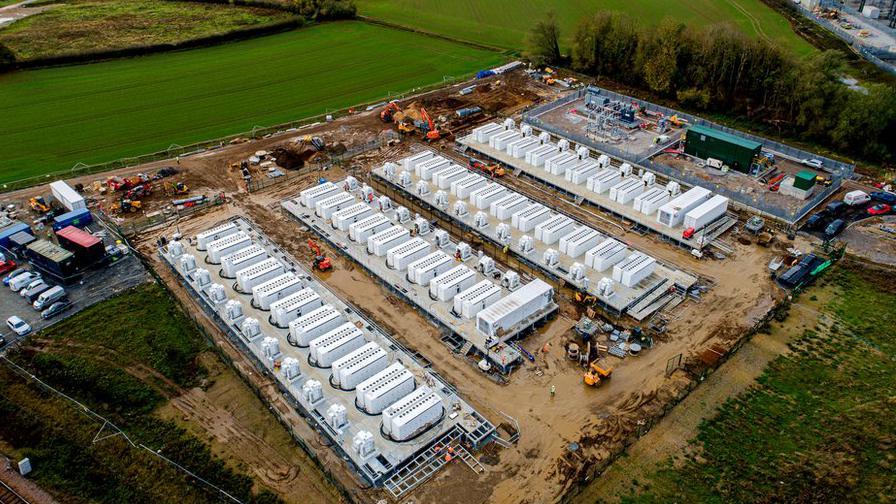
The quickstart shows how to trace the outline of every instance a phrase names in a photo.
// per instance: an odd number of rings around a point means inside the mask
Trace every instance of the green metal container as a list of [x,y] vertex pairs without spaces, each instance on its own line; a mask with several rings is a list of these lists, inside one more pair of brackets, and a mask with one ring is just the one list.
[[761,144],[757,142],[703,126],[697,125],[689,128],[686,135],[685,153],[702,159],[713,158],[718,159],[736,171],[748,172],[754,160],[761,153]]
[[803,170],[795,175],[794,180],[794,187],[798,189],[804,190],[808,190],[815,186],[816,180],[816,174],[809,170]]

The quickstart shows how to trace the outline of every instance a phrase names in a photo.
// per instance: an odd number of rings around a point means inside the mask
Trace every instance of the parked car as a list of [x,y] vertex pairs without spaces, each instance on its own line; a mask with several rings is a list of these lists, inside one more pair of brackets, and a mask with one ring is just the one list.
[[29,324],[19,317],[14,315],[8,318],[6,322],[7,326],[17,335],[22,336],[29,334],[31,332],[31,328]]
[[823,164],[822,160],[817,159],[813,158],[811,159],[803,159],[802,158],[801,163],[807,166],[818,169],[822,168]]
[[5,347],[8,343],[7,339],[4,335],[0,334],[0,348],[1,348]]
[[842,201],[832,201],[827,205],[825,209],[830,216],[837,216],[845,209],[847,205]]
[[887,204],[877,204],[868,208],[867,211],[868,214],[873,216],[880,215],[884,215],[890,213],[892,207]]
[[53,303],[48,307],[41,312],[41,317],[46,320],[51,318],[71,308],[72,303],[68,301],[58,301]]
[[0,275],[2,275],[15,270],[17,265],[15,261],[4,258],[0,263]]
[[844,196],[844,201],[847,205],[852,206],[856,206],[864,204],[870,201],[871,198],[868,193],[860,190],[856,190],[848,193]]
[[28,268],[19,268],[14,270],[7,275],[3,279],[3,285],[8,286],[11,280],[17,276],[29,272]]
[[877,191],[869,193],[872,200],[884,203],[890,205],[896,205],[896,193],[887,192],[883,191]]
[[29,283],[22,287],[19,291],[19,295],[24,297],[24,292],[32,287],[36,286],[41,283],[45,283],[42,278],[38,276],[38,277],[32,279]]
[[27,300],[29,304],[33,303],[35,299],[43,293],[52,287],[41,280],[37,283],[23,290],[21,294],[23,298]]
[[65,298],[66,294],[65,290],[60,286],[55,286],[45,291],[36,298],[33,302],[33,308],[39,311],[50,306],[50,305],[62,300]]
[[811,231],[813,230],[820,229],[824,224],[827,218],[827,214],[823,211],[810,216],[807,220],[805,224],[806,229]]
[[842,219],[836,219],[829,224],[825,229],[825,236],[829,239],[834,237],[838,235],[842,231],[845,226],[845,221]]
[[10,289],[14,292],[19,292],[23,288],[27,286],[32,282],[42,277],[39,274],[29,271],[12,279],[9,284]]

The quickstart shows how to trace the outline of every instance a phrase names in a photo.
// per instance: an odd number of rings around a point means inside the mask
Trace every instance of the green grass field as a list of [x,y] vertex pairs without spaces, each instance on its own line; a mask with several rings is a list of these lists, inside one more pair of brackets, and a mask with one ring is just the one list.
[[76,162],[96,163],[165,149],[174,143],[183,145],[314,115],[441,81],[446,76],[460,76],[503,61],[502,55],[420,35],[357,22],[340,22],[214,47],[95,64],[24,71],[0,76],[0,166],[0,183],[71,168]]
[[459,38],[510,49],[521,49],[529,30],[539,17],[553,9],[557,15],[565,36],[570,36],[581,17],[600,10],[623,12],[648,24],[654,24],[668,17],[687,24],[706,25],[722,22],[731,22],[748,35],[764,38],[800,54],[806,54],[812,50],[810,45],[794,33],[786,19],[758,0],[691,0],[683,3],[659,0],[570,0],[562,2],[547,0],[457,0],[450,2],[435,2],[428,0],[357,0],[360,14],[398,24]]

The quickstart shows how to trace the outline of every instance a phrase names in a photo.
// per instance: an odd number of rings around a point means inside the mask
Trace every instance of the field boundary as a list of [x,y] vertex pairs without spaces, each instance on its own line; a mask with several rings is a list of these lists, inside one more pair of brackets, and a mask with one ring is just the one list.
[[466,39],[454,37],[401,24],[388,21],[374,17],[363,15],[357,15],[354,19],[366,23],[423,35],[477,48],[490,51],[509,54],[518,54],[518,51],[513,51],[509,49],[490,45]]

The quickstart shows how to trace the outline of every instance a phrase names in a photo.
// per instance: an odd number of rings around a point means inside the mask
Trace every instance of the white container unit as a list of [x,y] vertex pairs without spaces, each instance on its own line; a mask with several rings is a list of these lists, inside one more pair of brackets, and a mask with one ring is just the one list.
[[315,205],[315,211],[316,215],[325,219],[330,219],[334,213],[357,203],[357,200],[350,194],[346,192],[340,192],[340,193],[317,202]]
[[579,165],[580,159],[574,153],[564,153],[564,156],[556,157],[550,159],[545,162],[545,170],[549,173],[556,176],[564,176],[567,170]]
[[236,272],[236,278],[237,290],[243,293],[251,293],[252,288],[278,276],[284,273],[285,270],[281,262],[275,258],[269,258]]
[[431,244],[420,237],[416,237],[388,250],[386,254],[386,263],[387,267],[400,271],[404,271],[410,263],[427,255],[431,249]]
[[440,420],[444,413],[444,407],[440,398],[428,386],[423,386],[386,408],[383,412],[383,423],[382,430],[385,435],[396,441],[404,441],[410,439],[423,432]]
[[643,181],[637,177],[629,177],[611,187],[609,196],[612,200],[622,204],[626,204],[633,200],[635,197],[643,192],[645,187]]
[[308,347],[311,341],[335,329],[346,322],[339,311],[331,305],[325,305],[289,322],[289,333],[294,343],[301,347]]
[[438,171],[448,168],[451,164],[451,162],[443,157],[439,156],[435,156],[435,157],[417,165],[415,169],[415,174],[420,178],[427,181],[432,179],[432,175]]
[[405,158],[400,162],[405,171],[410,171],[416,172],[416,168],[418,165],[431,159],[435,156],[434,152],[428,150],[415,154],[414,154]]
[[478,209],[489,209],[492,203],[499,200],[508,194],[508,190],[503,186],[497,183],[493,183],[477,190],[470,195],[470,200]]
[[410,240],[410,233],[408,229],[402,226],[394,225],[392,227],[374,234],[367,238],[367,249],[368,253],[381,257],[385,255],[388,250],[405,242]]
[[450,185],[450,190],[459,199],[465,200],[469,198],[471,193],[477,189],[485,186],[489,182],[483,177],[476,174],[470,174],[452,182]]
[[283,299],[303,289],[304,287],[304,281],[293,273],[288,272],[256,286],[252,288],[253,301],[256,306],[263,310],[270,310],[272,303]]
[[311,289],[305,288],[283,298],[270,304],[271,316],[276,325],[280,327],[287,327],[291,321],[299,317],[306,315],[323,306],[323,302],[318,294]]
[[488,280],[482,280],[471,287],[457,294],[453,300],[453,310],[455,314],[459,315],[465,319],[470,319],[479,311],[493,304],[501,298],[502,294],[502,289],[497,285]]
[[529,136],[512,142],[507,147],[507,153],[516,158],[523,158],[527,152],[542,144],[538,138]]
[[595,175],[587,179],[587,189],[599,194],[604,193],[621,180],[621,175],[617,169],[609,168],[601,171]]
[[446,302],[452,300],[456,294],[472,286],[476,281],[476,275],[471,269],[464,265],[459,265],[433,278],[429,284],[430,298]]
[[580,226],[570,233],[562,237],[559,241],[559,251],[569,256],[575,258],[598,245],[603,238],[596,230],[586,226]]
[[659,187],[655,187],[635,197],[634,202],[634,209],[639,212],[645,215],[651,215],[658,210],[658,208],[667,203],[670,198],[669,192],[665,188]]
[[477,314],[477,328],[484,336],[496,336],[499,332],[508,333],[518,324],[541,311],[552,302],[553,290],[550,285],[538,278],[511,293]]
[[535,228],[535,238],[543,242],[548,245],[555,243],[563,236],[569,233],[574,229],[575,223],[569,218],[563,215],[558,214],[539,224]]
[[299,200],[301,204],[307,208],[314,209],[317,202],[333,196],[342,192],[341,188],[332,182],[325,182],[314,187],[301,191]]
[[729,199],[720,195],[715,195],[707,201],[687,213],[684,220],[684,227],[699,230],[724,215],[727,211]]
[[470,174],[468,169],[459,165],[453,165],[447,169],[433,175],[433,183],[438,185],[439,189],[449,189],[454,181],[459,180]]
[[638,284],[642,280],[650,275],[655,270],[656,264],[656,259],[639,252],[635,252],[624,260],[617,264],[613,268],[613,280],[627,287],[632,287]]
[[494,148],[500,151],[504,151],[509,143],[523,137],[518,131],[512,130],[508,130],[492,136],[489,140],[489,145]]
[[540,204],[536,203],[516,213],[512,214],[512,225],[524,233],[530,232],[538,225],[551,217],[550,209]]
[[399,362],[395,362],[383,370],[357,385],[356,390],[356,403],[359,408],[370,414],[380,414],[386,408],[399,399],[412,392],[415,387],[415,381],[412,373]]
[[495,216],[498,220],[504,220],[511,219],[513,215],[529,206],[529,200],[525,197],[515,192],[511,192],[494,201],[490,205],[490,213]]
[[502,125],[495,123],[490,123],[473,130],[473,136],[476,142],[483,144],[488,144],[492,136],[498,133],[505,131],[504,127]]
[[671,227],[677,227],[682,223],[686,214],[691,210],[697,207],[710,198],[711,193],[708,189],[698,186],[696,186],[665,204],[658,209],[657,216],[657,221],[661,224]]
[[54,197],[59,203],[70,211],[87,208],[86,200],[81,195],[65,182],[60,180],[58,180],[49,184],[52,193]]
[[310,360],[317,366],[323,368],[327,368],[331,366],[334,361],[363,346],[366,342],[360,329],[350,322],[347,322],[337,328],[311,341],[309,346],[310,350]]
[[454,263],[454,259],[441,251],[436,251],[427,255],[408,264],[406,275],[409,281],[418,285],[427,286],[432,279],[450,269]]
[[535,167],[540,167],[544,165],[546,158],[555,155],[559,152],[557,145],[549,142],[545,144],[535,148],[525,154],[525,159],[527,163]]
[[371,207],[363,203],[357,203],[338,211],[332,215],[332,224],[334,228],[344,231],[348,231],[350,225],[355,223],[369,216],[373,215],[374,211]]
[[226,236],[217,240],[209,242],[207,246],[207,259],[209,263],[216,264],[220,264],[222,257],[229,254],[245,249],[253,244],[252,240],[244,232],[240,231],[238,233]]
[[565,173],[566,180],[578,185],[586,183],[589,178],[594,175],[597,174],[600,168],[596,161],[587,160],[581,163]]
[[624,259],[628,256],[628,248],[622,243],[612,238],[608,238],[594,248],[586,252],[585,257],[585,264],[599,272],[604,271],[613,266]]
[[332,369],[332,378],[333,384],[344,390],[354,390],[359,384],[387,368],[388,364],[388,354],[377,343],[369,342],[360,348],[333,362]]
[[366,243],[368,237],[381,231],[383,231],[393,226],[393,223],[384,215],[380,213],[376,213],[350,225],[349,228],[349,238],[358,243]]
[[196,237],[196,249],[200,251],[206,251],[209,243],[239,232],[239,227],[234,223],[230,222],[213,228],[197,234]]
[[255,244],[233,253],[226,255],[221,258],[221,266],[222,264],[221,276],[228,278],[235,278],[236,272],[258,263],[268,258],[266,250],[258,245]]

